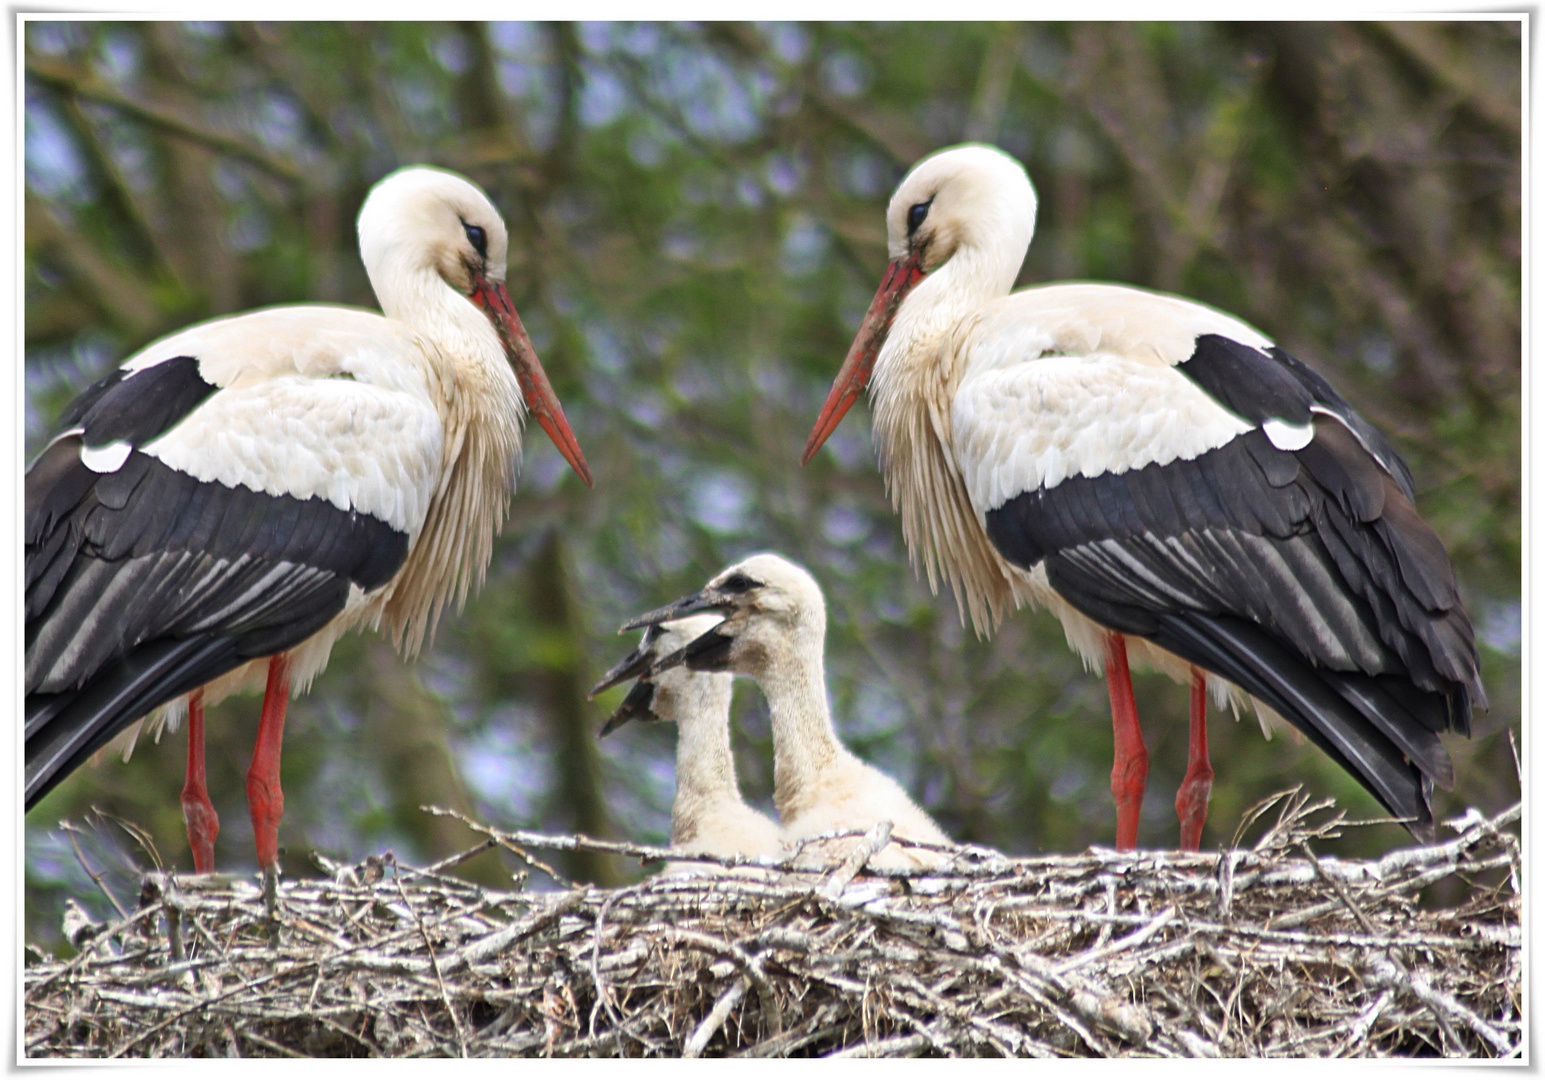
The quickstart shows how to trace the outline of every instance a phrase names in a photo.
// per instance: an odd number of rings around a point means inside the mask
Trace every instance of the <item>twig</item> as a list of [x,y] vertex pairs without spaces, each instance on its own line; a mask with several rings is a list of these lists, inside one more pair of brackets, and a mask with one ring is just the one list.
[[105,883],[103,876],[90,865],[81,847],[78,838],[79,827],[68,821],[60,821],[60,828],[68,834],[77,860],[90,879],[110,902],[121,918],[127,918],[128,912]]
[[893,826],[890,821],[881,821],[871,828],[837,868],[830,875],[817,891],[818,895],[831,902],[836,902],[847,886],[872,858],[889,842]]
[[[284,946],[264,945],[264,904],[250,880],[147,875],[141,911],[94,932],[94,948],[62,963],[28,950],[23,1044],[29,1057],[242,1053],[367,1054],[394,1057],[525,1055],[993,1054],[1003,1056],[1518,1055],[1523,1040],[1521,903],[1511,877],[1519,858],[1514,812],[1457,818],[1455,839],[1366,861],[1324,857],[1314,844],[1339,817],[1284,796],[1268,844],[1216,854],[1105,851],[1018,860],[968,848],[906,887],[847,856],[826,872],[656,876],[622,889],[493,892],[448,876],[372,860],[356,867],[328,866],[325,880],[282,882]],[[1456,907],[1418,906],[1416,889],[1441,877],[1464,890]],[[185,958],[177,962],[161,919],[178,913]],[[848,856],[884,838],[847,833]],[[561,836],[553,846],[580,850],[594,841]]]
[[742,976],[717,998],[710,1011],[683,1045],[682,1058],[697,1058],[750,987],[751,983],[749,976]]
[[442,1001],[452,1022],[456,1036],[460,1058],[468,1058],[466,1036],[459,1013],[447,992],[440,966],[434,948],[417,907],[409,898],[403,886],[400,876],[393,874],[392,879],[396,885],[398,894],[412,915],[429,960]]

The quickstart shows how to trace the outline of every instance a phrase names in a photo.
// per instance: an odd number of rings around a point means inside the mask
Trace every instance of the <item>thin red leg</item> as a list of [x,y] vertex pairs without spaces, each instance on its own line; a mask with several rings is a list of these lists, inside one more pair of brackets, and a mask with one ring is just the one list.
[[1114,762],[1111,778],[1111,787],[1117,807],[1117,825],[1116,846],[1118,851],[1129,851],[1136,847],[1139,819],[1148,768],[1148,754],[1142,738],[1130,677],[1125,640],[1118,632],[1108,634],[1106,670],[1114,730]]
[[1206,726],[1207,695],[1205,672],[1193,666],[1190,718],[1190,733],[1187,771],[1178,791],[1175,804],[1181,825],[1181,850],[1194,851],[1199,849],[1203,825],[1206,817],[1214,775],[1209,759]]
[[188,742],[186,780],[180,795],[188,840],[197,874],[210,873],[214,868],[214,845],[219,832],[219,818],[209,798],[206,781],[204,711],[201,687],[191,693],[188,700]]
[[278,873],[278,830],[284,807],[279,770],[284,722],[289,693],[289,658],[281,654],[270,658],[267,682],[254,755],[247,776],[247,792],[259,863],[267,877]]

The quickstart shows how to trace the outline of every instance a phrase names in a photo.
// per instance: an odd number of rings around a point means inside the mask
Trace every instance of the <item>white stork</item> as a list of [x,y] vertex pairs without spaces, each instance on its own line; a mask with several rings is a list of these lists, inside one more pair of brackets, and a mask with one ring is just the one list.
[[[730,733],[730,711],[734,681],[730,674],[701,673],[679,666],[653,674],[654,663],[692,643],[721,621],[717,615],[697,615],[648,627],[640,646],[607,672],[590,691],[590,697],[632,677],[637,681],[599,733],[603,738],[630,720],[674,722],[677,726],[676,787],[672,805],[671,846],[684,852],[753,857],[782,855],[778,824],[745,803],[738,786]],[[675,863],[666,866],[665,873],[718,872],[705,864]]]
[[926,566],[931,587],[944,577],[981,634],[991,633],[1011,605],[1050,607],[1090,669],[1106,669],[1114,723],[1118,848],[1133,848],[1148,763],[1131,693],[1127,654],[1192,685],[1191,761],[1177,800],[1184,849],[1198,847],[1212,778],[1205,742],[1206,683],[1239,706],[1246,694],[1298,727],[1420,837],[1432,838],[1431,784],[1452,785],[1453,769],[1438,733],[1468,733],[1472,705],[1485,706],[1474,640],[1443,545],[1414,509],[1412,476],[1392,447],[1314,371],[1235,318],[1188,300],[1127,287],[1076,282],[1010,292],[1032,237],[1037,200],[1021,165],[994,147],[961,145],[923,159],[901,183],[886,211],[890,265],[806,445],[807,463],[870,382],[876,444],[912,557]]
[[[912,868],[937,866],[948,858],[941,852],[905,844],[909,840],[948,848],[954,843],[894,779],[857,757],[840,742],[831,718],[824,669],[826,607],[820,586],[806,570],[773,553],[753,555],[716,574],[702,590],[625,623],[623,630],[656,625],[706,610],[721,613],[724,619],[681,648],[656,660],[650,670],[656,678],[681,664],[695,671],[728,671],[756,679],[769,705],[774,746],[774,796],[784,844],[791,847],[827,832],[868,829],[882,821],[892,822],[895,839],[869,861],[872,866]],[[823,857],[845,858],[854,841],[820,848]]]
[[247,789],[260,863],[270,883],[278,872],[277,830],[283,809],[278,760],[287,701],[325,667],[333,642],[349,628],[384,626],[405,656],[415,655],[453,595],[458,605],[481,583],[513,489],[524,414],[533,413],[587,486],[591,473],[506,290],[507,229],[486,195],[462,177],[428,167],[400,169],[374,186],[358,219],[362,259],[385,315],[339,306],[308,305],[271,308],[199,324],[161,339],[86,390],[64,412],[61,431],[28,469],[25,487],[25,805],[29,808],[119,731],[164,704],[188,708],[189,774],[182,801],[197,870],[210,871],[218,822],[203,781],[203,707],[237,690],[264,686],[265,698]]

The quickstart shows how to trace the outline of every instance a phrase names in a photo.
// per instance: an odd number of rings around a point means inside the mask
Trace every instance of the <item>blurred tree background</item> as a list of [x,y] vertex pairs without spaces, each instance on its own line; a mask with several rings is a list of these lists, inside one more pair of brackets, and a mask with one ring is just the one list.
[[[1103,680],[1084,673],[1051,616],[1021,612],[985,643],[913,574],[875,465],[863,407],[807,469],[798,453],[885,264],[883,208],[896,181],[924,153],[965,140],[991,141],[1023,160],[1041,196],[1039,228],[1020,282],[1094,278],[1180,292],[1243,317],[1326,374],[1411,462],[1421,510],[1448,545],[1479,634],[1491,711],[1477,716],[1474,740],[1451,739],[1459,787],[1438,795],[1438,815],[1508,804],[1519,786],[1506,731],[1520,727],[1520,33],[1517,21],[1324,24],[278,24],[33,21],[25,23],[25,441],[30,459],[70,397],[146,342],[193,321],[263,305],[310,300],[376,306],[357,255],[354,216],[371,184],[400,165],[425,161],[467,174],[485,188],[511,224],[510,290],[597,475],[587,492],[538,429],[530,430],[513,512],[483,590],[410,667],[377,637],[346,638],[309,696],[294,703],[286,735],[285,871],[305,874],[311,849],[350,861],[384,849],[423,863],[471,846],[469,830],[416,809],[437,802],[498,825],[662,841],[668,833],[674,731],[634,725],[600,744],[594,734],[623,691],[586,703],[588,685],[633,644],[612,633],[623,618],[691,590],[735,557],[772,548],[808,566],[826,587],[831,617],[828,668],[838,727],[857,751],[897,776],[955,837],[1028,854],[1112,843],[1111,732]],[[168,865],[189,868],[178,804],[185,743],[181,732],[76,773],[26,819],[28,936],[53,943],[63,895],[96,896],[58,822],[96,806],[142,826]],[[1314,748],[1215,715],[1211,733],[1218,776],[1205,845],[1226,843],[1249,805],[1298,781],[1365,818],[1379,806]],[[243,784],[257,718],[257,699],[233,699],[210,713],[210,783],[222,820],[221,868],[254,866]],[[1173,795],[1184,769],[1186,689],[1150,675],[1137,688],[1153,758],[1141,843],[1175,844]],[[735,699],[737,755],[748,799],[770,805],[771,751],[766,708],[754,685],[741,684]],[[87,834],[86,858],[132,903],[129,840],[108,826]],[[564,862],[563,872],[608,884],[642,873],[621,861]],[[1404,843],[1400,828],[1363,829],[1347,854]],[[488,854],[461,871],[491,881],[515,868]]]

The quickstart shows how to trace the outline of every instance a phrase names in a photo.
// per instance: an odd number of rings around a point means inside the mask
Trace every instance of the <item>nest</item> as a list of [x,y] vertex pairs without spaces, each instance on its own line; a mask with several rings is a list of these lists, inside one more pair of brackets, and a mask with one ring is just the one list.
[[[866,835],[844,862],[818,875],[754,871],[656,876],[632,887],[494,891],[447,876],[454,863],[497,844],[561,881],[533,851],[589,849],[651,860],[667,857],[664,849],[478,828],[487,839],[478,849],[423,870],[383,856],[349,868],[325,863],[331,878],[283,882],[271,913],[257,884],[243,879],[147,873],[136,910],[109,925],[67,915],[67,930],[80,953],[66,962],[33,953],[25,970],[25,1053],[30,1057],[251,1056],[1407,1056],[1516,1057],[1523,1041],[1518,806],[1490,820],[1476,810],[1448,824],[1454,839],[1365,861],[1337,860],[1313,849],[1348,825],[1332,807],[1290,792],[1275,799],[1276,819],[1254,845],[1212,853],[1136,852],[1017,859],[966,847],[941,871],[865,871],[864,863],[889,835],[884,824]],[[1443,882],[1466,898],[1451,907],[1419,904],[1420,893]]]

